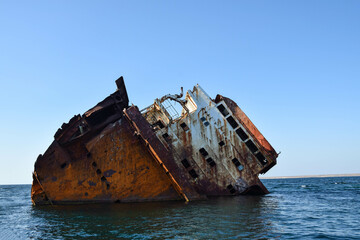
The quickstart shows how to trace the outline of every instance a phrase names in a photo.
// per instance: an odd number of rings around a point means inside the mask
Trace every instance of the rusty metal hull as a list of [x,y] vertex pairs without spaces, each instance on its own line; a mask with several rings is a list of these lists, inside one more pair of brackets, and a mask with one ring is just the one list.
[[[264,173],[276,164],[276,152],[238,106],[232,100],[218,95],[214,101],[198,86],[187,92],[185,99],[181,95],[167,95],[160,99],[156,99],[152,105],[141,111],[135,106],[128,106],[128,97],[122,76],[116,82],[118,90],[82,115],[76,115],[56,132],[53,142],[43,155],[39,155],[36,161],[33,175],[32,200],[34,204],[63,204],[105,202],[124,202],[181,200],[188,201],[205,199],[209,196],[215,196],[245,194],[267,194],[267,190],[258,177],[259,173]],[[170,114],[171,107],[164,105],[170,101],[178,103],[182,106],[182,113],[176,117]]]

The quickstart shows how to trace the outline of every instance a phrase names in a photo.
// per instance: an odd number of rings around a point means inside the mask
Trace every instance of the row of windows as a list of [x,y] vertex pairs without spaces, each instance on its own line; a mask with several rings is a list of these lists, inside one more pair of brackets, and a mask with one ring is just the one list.
[[[191,166],[187,159],[186,158],[181,161],[181,162],[186,169],[190,168]],[[188,171],[191,177],[195,179],[199,176],[198,175],[194,169],[192,169]]]
[[[207,163],[212,167],[216,166],[216,164],[214,160],[210,157],[206,158]],[[205,157],[207,157],[209,155],[207,151],[203,148],[199,149],[200,154]]]
[[241,164],[237,158],[233,158],[232,161],[237,168],[238,168],[241,172],[244,168]]
[[[232,161],[234,164],[240,171],[243,170],[243,167],[237,158],[233,158]],[[186,158],[181,161],[181,162],[186,169],[190,168],[191,166],[187,159]],[[188,171],[191,177],[195,179],[199,176],[198,175],[194,169],[192,169]],[[212,158],[210,157],[209,156],[206,160],[209,164],[212,167],[216,165],[216,164]],[[205,157],[209,155],[207,151],[203,148],[202,148],[200,149],[199,150],[200,154]],[[230,184],[227,187],[231,194],[234,194],[236,191],[234,187]]]
[[[240,171],[243,170],[244,167],[241,164],[237,158],[233,158],[232,161],[234,164]],[[209,156],[206,160],[209,164],[212,167],[216,165],[215,161],[210,157]],[[199,149],[200,154],[205,157],[207,157],[209,155],[207,151],[203,148]]]
[[209,122],[205,120],[207,119],[205,117],[201,117],[200,119],[206,127],[209,125]]
[[249,137],[242,128],[243,127],[238,127],[240,128],[236,129],[239,125],[237,122],[231,115],[229,116],[228,117],[229,113],[225,107],[221,104],[217,106],[217,107],[220,112],[226,119],[230,125],[234,128],[236,133],[240,138],[241,140],[245,142],[246,145],[249,149],[255,156],[260,162],[263,165],[267,164],[267,161],[264,156],[259,150],[252,140],[250,139],[249,138]]

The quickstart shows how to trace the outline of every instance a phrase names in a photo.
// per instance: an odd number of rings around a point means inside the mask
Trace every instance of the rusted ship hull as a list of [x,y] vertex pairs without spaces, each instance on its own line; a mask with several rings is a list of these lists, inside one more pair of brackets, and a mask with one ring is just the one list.
[[[123,78],[116,80],[118,90],[82,115],[76,115],[56,132],[53,142],[43,155],[39,155],[36,161],[33,175],[32,200],[34,204],[58,204],[77,203],[182,200],[187,201],[205,199],[210,196],[245,194],[267,194],[267,190],[258,177],[259,173],[264,173],[276,164],[277,153],[237,105],[232,100],[218,95],[214,101],[199,86],[195,86],[193,91],[188,91],[183,100],[181,95],[167,95],[160,99],[156,99],[152,105],[141,111],[135,106],[130,106]],[[172,103],[180,104],[182,108],[181,116],[171,115]]]

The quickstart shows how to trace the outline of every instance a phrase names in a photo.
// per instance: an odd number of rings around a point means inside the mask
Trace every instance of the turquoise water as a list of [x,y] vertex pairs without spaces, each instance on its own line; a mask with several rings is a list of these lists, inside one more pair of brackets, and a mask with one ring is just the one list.
[[0,239],[360,239],[360,177],[332,178],[276,179],[263,181],[271,193],[265,196],[245,196],[214,198],[207,201],[193,202],[186,204],[182,202],[168,202],[123,204],[106,204],[62,206],[32,206],[30,198],[30,185],[0,185]]

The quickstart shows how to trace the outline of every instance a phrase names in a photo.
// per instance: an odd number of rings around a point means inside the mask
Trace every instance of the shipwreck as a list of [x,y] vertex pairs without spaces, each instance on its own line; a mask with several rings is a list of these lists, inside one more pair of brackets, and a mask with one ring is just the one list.
[[[75,115],[68,123],[64,123],[54,136],[54,140],[44,154],[40,154],[35,162],[31,195],[32,200],[35,205],[111,202],[131,202],[177,200],[189,201],[203,199],[213,196],[248,194],[265,194],[269,192],[259,179],[259,174],[264,174],[275,165],[278,154],[236,103],[229,98],[219,95],[212,99],[198,84],[184,96],[181,88],[181,94],[167,95],[155,100],[149,107],[139,111],[138,106],[130,105],[123,77],[116,80],[117,90],[82,115]],[[181,113],[174,108],[174,103],[181,106]]]

